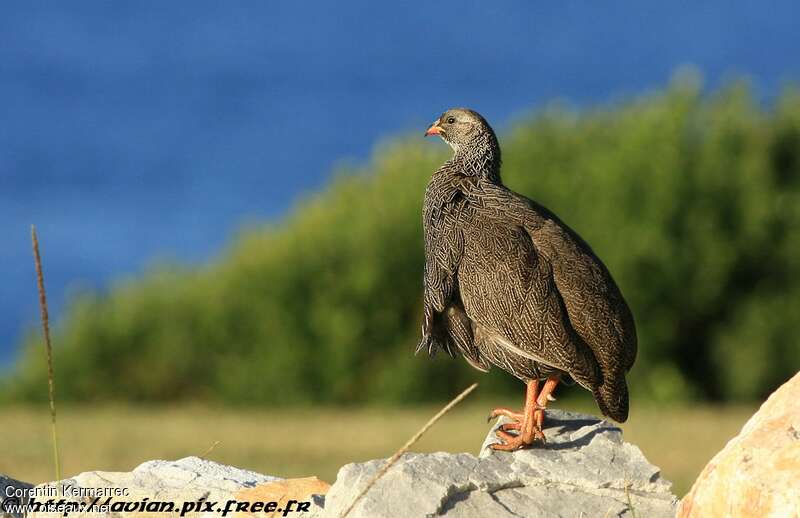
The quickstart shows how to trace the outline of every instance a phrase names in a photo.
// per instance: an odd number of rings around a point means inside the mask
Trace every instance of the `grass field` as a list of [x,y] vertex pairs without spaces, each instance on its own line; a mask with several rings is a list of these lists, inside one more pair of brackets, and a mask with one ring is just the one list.
[[[315,475],[332,483],[339,467],[345,463],[389,456],[439,409],[435,406],[392,409],[365,408],[281,410],[208,408],[199,406],[161,407],[103,407],[81,406],[60,408],[59,431],[64,474],[68,476],[87,470],[128,471],[143,461],[159,458],[173,459],[191,455],[203,455],[215,442],[220,441],[206,457],[216,461],[275,475],[289,477]],[[661,467],[665,476],[673,481],[676,494],[683,495],[704,465],[741,427],[755,409],[751,407],[701,407],[687,408],[633,408],[630,421],[623,426],[626,439],[640,446],[650,461]],[[48,408],[0,407],[0,472],[22,480],[39,483],[53,478]],[[512,404],[512,401],[468,402],[445,416],[415,447],[415,451],[477,452],[487,430],[486,415],[491,404]],[[574,410],[576,405],[563,405]]]

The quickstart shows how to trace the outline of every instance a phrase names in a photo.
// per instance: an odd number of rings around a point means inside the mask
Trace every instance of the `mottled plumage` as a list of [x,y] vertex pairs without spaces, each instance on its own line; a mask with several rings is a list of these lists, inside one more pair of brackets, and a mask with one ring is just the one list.
[[441,135],[455,152],[433,175],[425,193],[423,220],[425,241],[424,318],[420,348],[427,348],[431,354],[438,348],[462,354],[471,365],[485,372],[494,364],[525,382],[566,374],[592,392],[603,414],[624,422],[628,415],[628,394],[625,375],[635,360],[637,344],[634,322],[628,306],[606,267],[581,238],[546,208],[504,187],[500,175],[500,149],[492,129],[478,113],[464,109],[452,109],[442,115],[427,133]]

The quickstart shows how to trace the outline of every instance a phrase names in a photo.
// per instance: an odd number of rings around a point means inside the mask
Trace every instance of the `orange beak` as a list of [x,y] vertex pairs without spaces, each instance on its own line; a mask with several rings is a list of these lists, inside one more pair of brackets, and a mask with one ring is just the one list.
[[444,134],[442,128],[438,125],[439,121],[438,120],[430,126],[425,132],[425,136],[440,135]]

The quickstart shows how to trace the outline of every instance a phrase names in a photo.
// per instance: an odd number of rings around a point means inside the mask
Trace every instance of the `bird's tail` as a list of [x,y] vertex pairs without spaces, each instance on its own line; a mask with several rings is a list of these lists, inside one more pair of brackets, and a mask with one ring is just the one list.
[[627,421],[629,410],[629,400],[627,384],[624,375],[616,376],[610,375],[604,377],[603,383],[593,389],[594,397],[602,413],[616,421],[621,423]]

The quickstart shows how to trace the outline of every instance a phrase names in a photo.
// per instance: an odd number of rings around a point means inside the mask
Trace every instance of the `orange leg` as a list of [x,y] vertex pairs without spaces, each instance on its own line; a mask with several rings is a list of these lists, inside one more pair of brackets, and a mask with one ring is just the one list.
[[[540,408],[537,401],[539,394],[539,380],[531,380],[527,384],[524,412],[520,413],[514,412],[506,408],[498,408],[493,410],[490,415],[490,419],[501,415],[511,418],[513,422],[502,425],[495,433],[504,442],[490,446],[495,450],[510,451],[528,446],[538,439],[544,440],[544,436],[537,422],[536,413]],[[507,433],[508,430],[515,430],[519,433],[515,435]]]
[[536,426],[541,430],[543,426],[544,414],[547,404],[552,393],[560,381],[560,376],[549,376],[539,394],[537,400],[537,407],[535,419],[536,419]]

